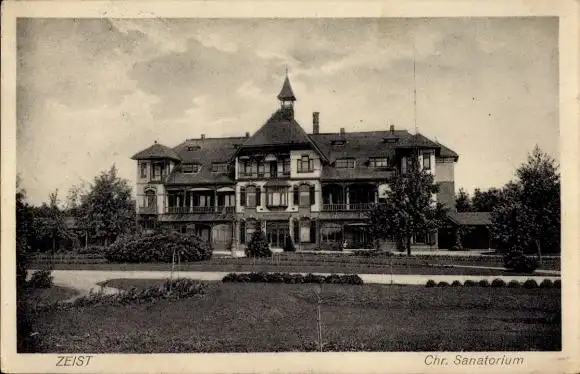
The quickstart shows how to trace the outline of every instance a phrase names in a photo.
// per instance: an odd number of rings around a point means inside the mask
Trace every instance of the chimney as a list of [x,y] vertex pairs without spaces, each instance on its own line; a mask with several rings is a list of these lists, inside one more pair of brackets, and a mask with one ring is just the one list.
[[249,132],[246,132],[245,134],[245,138],[249,138],[250,135]]
[[313,112],[313,134],[319,134],[320,127],[319,124],[319,112]]
[[205,134],[201,134],[201,140],[204,140],[205,138]]
[[391,134],[393,134],[395,130],[395,126],[391,124],[390,126],[390,130]]
[[340,135],[343,136],[345,135],[345,128],[340,128]]

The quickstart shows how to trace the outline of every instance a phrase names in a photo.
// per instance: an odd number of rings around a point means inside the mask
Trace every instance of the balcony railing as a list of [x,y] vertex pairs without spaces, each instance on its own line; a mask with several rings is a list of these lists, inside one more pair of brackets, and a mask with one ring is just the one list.
[[138,209],[138,213],[141,214],[156,214],[157,212],[157,208],[154,204],[154,206],[139,206]]
[[372,209],[375,204],[373,201],[369,203],[362,203],[340,204],[323,204],[322,210],[325,211],[337,212],[342,211],[367,211]]
[[251,173],[239,172],[238,177],[241,179],[251,179],[249,178],[258,179],[267,179],[274,178],[289,177],[290,175],[290,170],[279,173],[278,172],[274,173],[267,172],[259,173]]
[[170,206],[166,208],[166,213],[173,214],[182,214],[205,213],[225,213],[229,214],[235,212],[235,206]]

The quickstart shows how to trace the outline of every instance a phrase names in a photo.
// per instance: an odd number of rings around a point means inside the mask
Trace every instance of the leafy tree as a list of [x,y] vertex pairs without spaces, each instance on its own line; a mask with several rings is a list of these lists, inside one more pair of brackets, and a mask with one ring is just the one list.
[[134,202],[131,198],[131,188],[128,181],[117,176],[117,170],[114,164],[108,171],[103,172],[98,176],[94,180],[86,194],[82,195],[78,214],[82,222],[92,229],[95,237],[106,246],[117,238],[120,234],[133,232],[135,223],[135,206]]
[[542,251],[556,252],[560,250],[560,180],[558,172],[558,166],[553,158],[543,152],[536,146],[529,156],[527,162],[516,170],[516,180],[507,184],[502,191],[502,198],[497,206],[492,210],[492,234],[503,247],[528,252],[535,251],[541,264]]
[[263,231],[257,229],[252,235],[246,247],[245,252],[247,257],[268,257],[272,255],[272,253],[269,247],[268,242],[265,235]]
[[470,198],[468,194],[465,190],[461,188],[455,198],[455,202],[456,210],[459,212],[469,212],[473,211],[473,206],[472,206]]
[[407,172],[397,174],[390,183],[390,189],[387,193],[385,204],[378,204],[368,213],[369,221],[369,230],[374,239],[389,239],[394,237],[399,246],[406,248],[407,254],[411,256],[411,239],[414,235],[433,231],[442,225],[446,210],[442,204],[433,202],[432,195],[438,191],[432,175],[425,170],[421,170],[415,157],[411,157]]
[[472,199],[472,205],[474,211],[483,212],[491,212],[494,207],[498,205],[502,197],[501,195],[502,191],[496,188],[492,188],[486,191],[481,191],[478,187],[474,192]]
[[26,273],[26,256],[30,249],[29,244],[33,228],[33,215],[30,207],[26,202],[26,192],[21,185],[20,179],[17,175],[16,198],[16,268],[17,286],[19,290],[25,285]]
[[44,240],[50,240],[52,243],[51,247],[52,251],[56,251],[58,244],[61,240],[70,238],[72,235],[66,223],[64,211],[59,206],[58,189],[49,194],[49,204],[43,203],[41,206],[34,209],[34,227],[36,238],[41,241]]

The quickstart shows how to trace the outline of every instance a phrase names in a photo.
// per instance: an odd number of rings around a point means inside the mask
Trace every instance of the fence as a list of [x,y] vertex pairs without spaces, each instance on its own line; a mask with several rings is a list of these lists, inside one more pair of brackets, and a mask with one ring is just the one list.
[[108,262],[102,255],[98,254],[80,254],[66,253],[44,254],[40,254],[32,254],[28,256],[28,261],[33,264],[43,265],[58,264],[93,264],[106,263]]

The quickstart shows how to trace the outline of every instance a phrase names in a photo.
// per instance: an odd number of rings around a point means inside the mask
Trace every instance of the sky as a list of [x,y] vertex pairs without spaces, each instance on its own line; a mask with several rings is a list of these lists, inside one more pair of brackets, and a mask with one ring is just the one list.
[[[17,171],[30,203],[39,204],[48,200],[49,193],[57,189],[62,200],[71,186],[90,182],[97,175],[115,163],[120,175],[134,185],[138,167],[130,157],[155,142],[174,147],[187,138],[233,136],[255,132],[279,106],[277,98],[287,67],[296,98],[295,117],[309,133],[312,129],[312,111],[320,111],[320,132],[384,130],[391,125],[414,132],[416,122],[419,132],[448,146],[460,155],[455,168],[455,187],[466,189],[500,187],[514,177],[514,172],[536,145],[559,161],[558,72],[558,18],[529,18],[486,18],[266,19],[18,19],[17,32]],[[413,102],[413,86],[416,90],[416,117]]]

